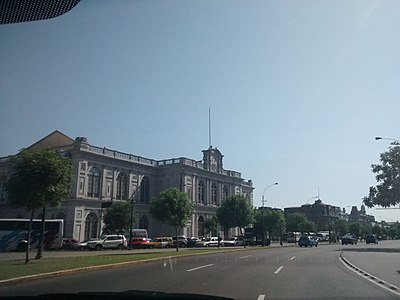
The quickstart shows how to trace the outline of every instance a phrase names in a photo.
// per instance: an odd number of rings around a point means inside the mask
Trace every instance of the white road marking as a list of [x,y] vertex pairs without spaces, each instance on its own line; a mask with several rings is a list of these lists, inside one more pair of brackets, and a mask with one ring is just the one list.
[[290,261],[295,259],[297,257],[295,256],[294,255],[291,259],[290,257]]
[[280,266],[274,273],[274,274],[278,274],[283,268],[283,266]]
[[253,255],[249,255],[245,256],[239,257],[239,259],[247,258],[252,256]]
[[208,267],[215,265],[213,264],[210,264],[202,266],[187,270],[189,272],[197,270]]
[[265,295],[261,294],[260,294],[257,300],[264,300],[265,299]]

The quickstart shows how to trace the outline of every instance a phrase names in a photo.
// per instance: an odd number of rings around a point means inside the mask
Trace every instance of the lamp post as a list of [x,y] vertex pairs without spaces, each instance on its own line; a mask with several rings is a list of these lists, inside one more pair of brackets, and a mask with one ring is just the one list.
[[275,182],[275,183],[268,185],[264,190],[262,194],[262,208],[264,208],[264,195],[267,189],[272,186],[277,185],[278,185],[278,182]]
[[375,140],[388,140],[393,142],[389,143],[394,146],[399,146],[400,144],[400,139],[393,138],[389,138],[377,136],[376,135]]
[[[265,207],[264,209],[265,200],[264,196],[267,189],[271,187],[271,186],[278,185],[278,182],[275,182],[275,183],[268,185],[264,190],[262,194],[262,221],[263,223],[265,222],[264,217],[264,211]],[[263,224],[262,241],[263,247],[265,246],[265,237],[264,224]]]

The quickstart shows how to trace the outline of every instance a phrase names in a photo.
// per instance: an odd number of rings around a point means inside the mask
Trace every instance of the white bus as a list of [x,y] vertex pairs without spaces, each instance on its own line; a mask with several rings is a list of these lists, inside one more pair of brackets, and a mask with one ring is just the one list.
[[[0,252],[9,251],[23,251],[26,249],[29,225],[29,219],[0,219]],[[63,233],[63,219],[52,219],[50,220],[45,220],[45,229],[43,241],[44,249],[59,249],[62,247]],[[42,226],[42,221],[39,219],[33,219],[31,238],[31,248],[37,248],[38,246],[40,234]]]

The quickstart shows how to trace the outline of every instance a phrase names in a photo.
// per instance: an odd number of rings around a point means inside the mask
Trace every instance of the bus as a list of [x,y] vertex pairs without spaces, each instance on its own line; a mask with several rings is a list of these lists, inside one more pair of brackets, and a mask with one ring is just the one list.
[[288,232],[287,235],[287,242],[290,243],[297,243],[298,240],[302,234],[301,232]]
[[[0,252],[11,251],[25,251],[27,242],[29,225],[29,219],[0,219]],[[49,219],[45,221],[45,229],[43,243],[45,250],[52,249],[58,249],[62,248],[63,232],[63,219]],[[38,219],[33,219],[31,237],[31,248],[37,248],[38,246],[40,234],[42,226],[42,220]]]

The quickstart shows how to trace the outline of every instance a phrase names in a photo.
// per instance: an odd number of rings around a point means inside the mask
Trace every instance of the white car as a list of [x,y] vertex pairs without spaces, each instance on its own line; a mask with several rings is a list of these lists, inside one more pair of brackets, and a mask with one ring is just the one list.
[[[197,241],[196,243],[196,247],[217,247],[218,245],[218,237],[209,237],[211,238],[206,238],[200,241]],[[222,243],[221,244],[222,246]]]
[[233,237],[227,240],[225,240],[221,243],[225,246],[243,246],[244,244],[244,239],[240,237]]
[[127,246],[127,242],[126,238],[122,235],[106,235],[101,237],[97,240],[91,240],[87,242],[87,248],[91,250],[113,249],[116,249],[121,250],[126,248]]

